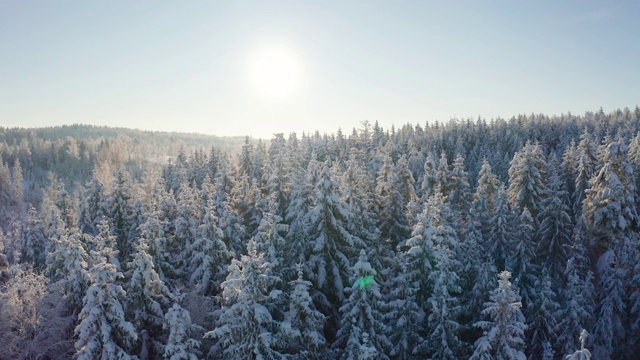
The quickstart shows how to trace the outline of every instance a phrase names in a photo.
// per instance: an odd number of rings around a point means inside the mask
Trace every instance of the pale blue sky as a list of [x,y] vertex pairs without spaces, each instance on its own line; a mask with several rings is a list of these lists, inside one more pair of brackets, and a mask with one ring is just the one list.
[[[482,116],[486,118],[507,117],[522,113],[582,113],[602,107],[607,111],[640,104],[640,40],[639,3],[634,1],[223,1],[24,1],[0,0],[0,126],[46,126],[77,123],[130,127],[153,130],[200,132],[221,135],[247,135],[270,138],[271,134],[308,131],[335,132],[340,126],[347,134],[363,120],[378,121],[383,126]],[[266,101],[253,94],[247,83],[247,60],[257,49],[271,43],[284,43],[295,52],[306,75],[294,96],[278,102]]]

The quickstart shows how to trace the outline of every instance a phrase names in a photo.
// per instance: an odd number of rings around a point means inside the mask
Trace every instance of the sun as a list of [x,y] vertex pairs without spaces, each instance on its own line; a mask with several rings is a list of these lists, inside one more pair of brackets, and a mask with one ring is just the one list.
[[253,91],[262,98],[273,99],[286,99],[292,97],[299,89],[301,81],[301,68],[299,59],[295,52],[290,48],[284,45],[272,45],[261,49],[255,52],[249,60],[249,78]]

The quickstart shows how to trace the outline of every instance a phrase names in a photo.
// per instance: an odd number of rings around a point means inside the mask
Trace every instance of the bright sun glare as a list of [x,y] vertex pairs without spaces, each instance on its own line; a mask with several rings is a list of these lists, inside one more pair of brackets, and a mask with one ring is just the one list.
[[299,60],[294,51],[283,45],[278,45],[264,48],[257,52],[250,58],[249,65],[249,77],[253,90],[261,97],[271,99],[284,99],[289,98],[294,95],[299,88],[301,80],[301,68]]

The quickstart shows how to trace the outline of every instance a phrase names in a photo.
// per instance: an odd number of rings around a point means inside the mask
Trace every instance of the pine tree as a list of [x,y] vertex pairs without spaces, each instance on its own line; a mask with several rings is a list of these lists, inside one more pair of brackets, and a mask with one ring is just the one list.
[[166,346],[164,348],[164,359],[169,360],[197,360],[200,352],[198,350],[200,342],[190,337],[191,333],[198,328],[196,325],[192,324],[189,312],[176,303],[166,312],[165,319],[164,328],[169,330],[169,334]]
[[542,265],[547,269],[549,276],[554,279],[559,279],[566,265],[567,257],[565,246],[570,243],[572,231],[571,219],[568,214],[569,208],[563,203],[562,198],[567,194],[562,188],[562,181],[557,170],[552,167],[549,176],[549,195],[543,202],[544,207],[538,218],[540,225],[538,232],[539,236],[537,251],[537,255],[539,259],[544,259]]
[[223,239],[223,233],[217,225],[219,220],[215,215],[215,209],[211,200],[201,224],[198,226],[196,239],[191,249],[191,254],[189,262],[191,268],[190,272],[191,274],[190,281],[196,288],[198,292],[207,295],[212,295],[218,292],[228,265],[232,256],[227,249]]
[[491,320],[476,323],[477,326],[485,330],[484,335],[475,342],[473,354],[469,360],[486,359],[517,360],[526,360],[523,350],[524,346],[524,333],[526,329],[525,319],[520,310],[521,306],[520,299],[510,281],[511,274],[507,271],[503,271],[499,276],[499,287],[491,292],[490,301],[485,304],[482,314]]
[[295,331],[299,332],[299,336],[289,344],[300,357],[307,359],[322,359],[327,350],[326,340],[323,333],[323,327],[326,319],[324,315],[316,309],[309,293],[312,283],[303,279],[303,269],[302,264],[297,264],[297,279],[290,282],[291,287],[291,291],[289,295],[289,305],[288,310],[285,314],[285,320],[290,323],[291,328]]
[[83,301],[84,305],[79,315],[80,324],[75,328],[75,333],[78,338],[75,344],[76,358],[80,360],[100,358],[105,359],[130,359],[129,349],[137,339],[137,335],[132,324],[126,320],[121,300],[126,294],[122,287],[116,284],[116,280],[122,277],[122,273],[117,268],[109,259],[114,257],[108,245],[102,244],[98,250],[92,251],[92,266],[89,270],[91,284],[88,288]]
[[11,204],[18,207],[18,209],[21,209],[24,196],[23,189],[23,177],[22,168],[19,159],[16,159],[14,163],[11,179]]
[[511,256],[514,251],[514,244],[516,240],[517,231],[514,227],[514,216],[507,200],[507,194],[501,186],[496,194],[495,203],[495,207],[493,217],[489,220],[490,230],[488,240],[486,244],[486,248],[487,252],[493,254],[495,262],[496,268],[511,268]]
[[[400,241],[407,238],[410,231],[406,214],[406,204],[403,199],[403,195],[399,190],[407,186],[402,186],[396,172],[391,156],[386,155],[382,166],[378,172],[375,189],[377,206],[378,226],[382,237],[390,241],[392,249],[396,247]],[[407,193],[407,197],[412,196]]]
[[535,219],[544,208],[543,201],[547,196],[548,189],[546,184],[547,178],[546,170],[547,166],[543,156],[541,147],[538,143],[532,144],[528,142],[521,150],[514,155],[509,171],[509,184],[508,193],[509,201],[512,206],[522,209],[527,208]]
[[567,355],[566,358],[568,360],[589,360],[591,359],[591,355],[590,351],[586,348],[586,342],[588,335],[587,330],[583,329],[580,334],[580,338],[581,348],[570,355]]
[[126,286],[126,305],[127,313],[132,315],[132,319],[135,327],[139,333],[145,331],[151,342],[142,345],[148,347],[140,350],[157,357],[161,352],[162,347],[159,339],[162,334],[162,328],[164,321],[164,310],[168,307],[171,294],[169,290],[161,279],[155,270],[153,260],[151,256],[148,252],[149,247],[146,239],[141,239],[132,255],[134,259],[127,265],[130,272],[130,278]]
[[557,337],[556,331],[557,327],[556,315],[560,307],[556,300],[556,294],[552,288],[551,279],[544,271],[535,285],[535,291],[532,304],[528,310],[530,317],[528,328],[529,333],[528,350],[529,358],[548,360],[552,360],[554,356],[553,348],[556,343]]
[[594,299],[595,292],[593,284],[594,277],[586,253],[580,227],[577,227],[574,231],[573,239],[569,248],[570,257],[567,262],[564,274],[564,295],[565,303],[558,315],[560,331],[558,335],[558,341],[562,346],[561,353],[568,353],[579,347],[577,341],[580,329],[587,328],[592,328],[594,321],[594,315],[596,308]]
[[116,175],[111,193],[106,202],[108,217],[113,234],[117,240],[117,248],[121,261],[126,261],[131,250],[132,246],[128,242],[128,235],[131,227],[130,218],[133,211],[132,204],[131,186],[129,176],[123,171],[119,171]]
[[206,333],[204,337],[213,338],[216,342],[208,354],[226,359],[276,359],[285,357],[280,350],[285,347],[287,339],[296,333],[285,323],[275,320],[267,308],[269,301],[273,301],[281,292],[272,288],[277,279],[270,274],[269,264],[265,262],[262,254],[257,253],[255,241],[251,240],[247,247],[247,255],[243,255],[240,260],[232,260],[226,281],[222,283],[222,308],[217,311],[217,320],[215,329]]
[[376,273],[368,261],[366,253],[362,248],[357,262],[351,269],[351,279],[352,286],[345,289],[349,296],[343,303],[340,309],[342,315],[341,326],[337,333],[333,347],[342,350],[341,359],[357,359],[360,349],[362,334],[367,333],[371,345],[380,353],[380,358],[387,359],[383,354],[391,345],[384,332],[385,326],[383,322],[382,299],[379,286],[375,279]]
[[417,289],[409,277],[406,264],[407,256],[401,256],[402,266],[393,279],[391,279],[389,287],[391,291],[388,297],[388,311],[385,318],[387,326],[389,329],[388,336],[392,346],[389,355],[400,360],[406,360],[415,358],[418,354],[413,350],[424,341],[421,335],[423,328],[424,312],[417,304],[416,299]]
[[21,246],[21,262],[31,264],[35,269],[40,270],[44,267],[47,254],[50,250],[51,245],[44,232],[42,221],[37,217],[35,208],[30,204],[26,221],[23,224],[21,228],[20,240]]
[[332,303],[340,303],[344,297],[344,288],[349,278],[350,259],[354,256],[354,252],[363,247],[363,242],[348,231],[348,223],[352,215],[348,212],[346,204],[340,200],[338,191],[340,183],[334,180],[326,162],[320,174],[315,190],[314,206],[308,214],[305,223],[309,224],[308,238],[311,245],[311,253],[307,263],[307,268],[312,276],[312,280],[317,289],[321,291]]

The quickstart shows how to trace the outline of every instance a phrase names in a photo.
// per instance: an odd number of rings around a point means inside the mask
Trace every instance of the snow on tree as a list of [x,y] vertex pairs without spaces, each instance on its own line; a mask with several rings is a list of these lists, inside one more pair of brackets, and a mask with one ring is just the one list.
[[474,343],[474,353],[469,360],[483,359],[526,360],[523,350],[525,346],[524,335],[526,328],[525,319],[520,309],[521,307],[520,299],[510,281],[511,274],[507,271],[499,273],[499,287],[492,291],[490,297],[490,302],[486,303],[481,313],[490,320],[477,322],[476,326],[484,329],[484,335]]
[[168,307],[171,296],[170,292],[155,270],[153,260],[148,251],[148,239],[141,239],[137,245],[132,260],[128,265],[130,274],[126,289],[126,313],[132,315],[131,318],[136,329],[142,334],[144,330],[151,341],[144,341],[141,351],[156,356],[161,353],[162,346],[159,340],[162,334],[162,328],[164,321],[164,310]]
[[224,234],[217,225],[218,219],[215,214],[214,204],[211,200],[200,225],[198,226],[196,239],[191,249],[191,256],[189,262],[191,268],[190,272],[191,274],[190,281],[196,288],[198,292],[207,295],[212,295],[218,292],[228,265],[232,256],[227,249],[223,240]]
[[[177,203],[177,215],[174,221],[174,227],[175,229],[174,236],[168,243],[168,249],[171,253],[175,261],[181,264],[186,261],[186,253],[193,243],[195,239],[199,221],[198,216],[198,210],[197,195],[194,190],[185,182],[180,185]],[[180,266],[180,270],[184,270],[184,264]]]
[[332,302],[341,302],[344,297],[344,288],[349,278],[350,259],[354,256],[354,252],[363,247],[363,241],[352,234],[348,230],[348,223],[352,215],[348,210],[347,205],[340,199],[338,191],[340,185],[338,181],[334,180],[327,163],[324,164],[315,188],[314,205],[306,215],[305,223],[309,224],[308,240],[311,245],[311,253],[307,262],[307,268],[310,272],[314,285]]
[[594,353],[598,355],[598,358],[620,358],[625,339],[625,332],[624,325],[626,313],[626,305],[624,301],[625,289],[623,282],[625,275],[624,270],[617,266],[618,257],[612,250],[608,250],[599,258],[597,266],[599,273],[599,286],[600,290],[599,303],[594,331],[594,339],[596,346]]
[[586,194],[586,190],[590,188],[590,184],[589,181],[595,173],[597,169],[598,161],[597,147],[586,128],[581,136],[576,151],[578,160],[576,166],[577,175],[575,179],[573,199],[574,199],[574,214],[578,215],[582,213],[583,203]]
[[22,168],[19,159],[16,159],[13,166],[11,180],[11,187],[10,194],[11,204],[15,206],[19,209],[21,209],[24,196],[23,189],[23,177]]
[[552,280],[544,271],[535,285],[535,291],[532,297],[532,302],[527,311],[529,315],[529,323],[528,327],[529,337],[527,350],[530,358],[534,359],[553,360],[554,356],[553,346],[555,346],[557,338],[556,330],[558,325],[557,314],[560,308],[560,304],[556,300],[557,296],[552,287]]
[[482,165],[479,175],[478,183],[475,194],[474,192],[473,211],[477,217],[481,227],[482,233],[484,237],[488,236],[490,229],[489,221],[494,213],[496,200],[500,187],[500,182],[496,176],[492,172],[491,166],[487,160],[484,159]]
[[38,343],[34,340],[42,328],[43,313],[42,309],[44,299],[47,293],[47,279],[43,276],[30,269],[28,270],[17,269],[17,273],[0,289],[0,316],[3,320],[0,324],[0,342],[2,350],[1,357],[9,359],[31,359],[38,357]]
[[52,282],[56,282],[71,312],[75,314],[82,308],[82,300],[89,284],[88,261],[87,245],[91,240],[89,235],[84,234],[77,228],[72,228],[68,233],[64,232],[60,238],[55,240],[53,250],[47,256],[47,266],[45,272]]
[[420,308],[426,308],[428,298],[431,291],[431,283],[429,280],[429,275],[433,269],[434,255],[434,246],[433,239],[436,233],[436,229],[432,222],[429,207],[425,207],[412,231],[412,237],[406,241],[407,248],[406,255],[407,259],[406,272],[407,280],[411,282],[412,286],[416,288],[416,301]]
[[387,155],[384,158],[383,164],[377,174],[375,191],[376,199],[378,222],[378,227],[381,233],[382,238],[390,240],[392,249],[396,247],[400,241],[407,238],[410,232],[406,215],[406,207],[407,203],[404,202],[403,195],[399,190],[407,186],[402,187],[395,168],[391,156]]
[[379,358],[388,358],[382,354],[392,346],[385,333],[382,297],[378,283],[375,279],[376,271],[371,267],[364,249],[360,251],[358,260],[351,269],[351,279],[352,286],[344,289],[350,295],[339,309],[342,314],[341,326],[336,335],[333,347],[342,351],[340,359],[357,359],[361,349],[361,340],[362,334],[367,333],[371,346],[381,353]]
[[577,341],[580,329],[587,328],[592,328],[594,321],[594,316],[596,308],[594,300],[595,298],[595,292],[593,284],[594,276],[589,263],[586,253],[580,227],[578,227],[574,230],[574,234],[569,249],[570,258],[567,262],[564,274],[564,283],[566,284],[563,289],[565,302],[558,315],[559,325],[558,343],[562,345],[561,353],[568,353],[579,347]]
[[130,359],[129,349],[137,339],[137,335],[133,325],[125,319],[125,315],[121,301],[127,295],[122,287],[116,284],[117,279],[121,278],[122,274],[110,260],[113,256],[112,251],[103,244],[96,250],[92,251],[91,256],[93,264],[89,271],[91,284],[88,288],[83,301],[84,305],[78,317],[80,322],[75,331],[77,338],[75,346],[77,352],[75,357],[79,360],[102,358],[103,359]]
[[562,188],[562,181],[557,170],[552,167],[549,176],[549,196],[543,202],[543,208],[538,217],[538,221],[540,225],[537,233],[539,237],[537,249],[537,258],[543,259],[542,264],[550,276],[554,279],[559,279],[566,265],[567,257],[565,246],[570,243],[572,232],[572,228],[571,219],[568,213],[569,209],[561,199],[567,194]]
[[390,281],[390,292],[387,303],[388,304],[387,313],[385,317],[385,323],[388,328],[388,338],[392,345],[389,355],[400,360],[406,360],[415,358],[418,354],[415,350],[423,341],[421,334],[423,331],[424,310],[419,307],[416,301],[417,288],[414,283],[410,278],[406,266],[407,257],[404,253],[401,257],[402,264],[400,270]]
[[510,268],[512,273],[514,286],[518,287],[523,298],[524,307],[526,310],[531,301],[530,296],[534,292],[533,288],[538,280],[537,277],[539,271],[533,263],[535,255],[535,245],[533,241],[533,237],[535,233],[534,220],[526,207],[520,216],[518,225],[517,225],[513,256],[512,256]]
[[166,312],[165,319],[164,328],[169,330],[169,333],[166,346],[164,348],[164,359],[169,360],[197,360],[200,353],[198,349],[201,343],[191,337],[193,331],[197,330],[198,326],[192,324],[191,317],[189,312],[176,303]]
[[20,238],[21,260],[24,263],[28,263],[36,269],[41,270],[45,265],[46,256],[50,249],[51,245],[44,232],[44,228],[41,219],[37,217],[35,208],[30,204],[27,217],[21,228]]
[[428,299],[427,336],[424,344],[431,359],[457,359],[462,355],[464,347],[458,336],[461,326],[457,321],[461,310],[458,296],[462,290],[459,285],[460,280],[456,272],[462,265],[455,260],[454,255],[458,247],[458,241],[454,229],[444,224],[437,226],[433,239],[433,253],[435,266],[429,275],[429,280],[432,285],[432,292]]
[[514,226],[515,220],[507,199],[507,195],[503,187],[500,187],[495,199],[495,207],[493,217],[489,220],[490,232],[486,244],[486,250],[493,255],[495,262],[496,268],[510,268],[512,260],[511,257],[514,251],[514,245],[517,240],[517,231]]
[[606,243],[610,241],[612,233],[621,232],[637,224],[638,220],[635,203],[635,181],[632,168],[628,161],[627,153],[628,149],[625,144],[614,141],[608,145],[602,159],[604,165],[600,170],[590,181],[591,188],[586,190],[583,212],[587,224],[595,234],[606,237],[602,240]]
[[285,319],[290,325],[293,330],[299,332],[300,335],[291,340],[290,345],[300,357],[307,359],[322,359],[323,354],[327,352],[327,346],[323,331],[324,324],[326,319],[324,315],[316,309],[309,293],[312,283],[303,279],[303,269],[302,264],[297,264],[297,279],[290,282],[291,288],[288,311],[284,315]]
[[548,190],[546,185],[547,177],[546,171],[547,165],[543,155],[541,147],[538,143],[534,144],[528,142],[519,152],[515,153],[509,169],[509,184],[508,193],[509,201],[512,206],[522,209],[527,208],[535,219],[544,208],[543,200],[547,197]]
[[107,215],[106,202],[104,195],[104,186],[95,177],[88,183],[88,188],[85,192],[82,201],[80,201],[78,215],[78,225],[82,231],[91,235],[97,235],[97,230],[96,226],[102,217]]
[[117,249],[121,261],[126,261],[132,247],[128,240],[128,235],[131,227],[130,218],[133,211],[132,205],[131,184],[128,174],[123,171],[118,171],[112,187],[111,193],[106,200],[106,206],[111,230],[117,241]]
[[264,255],[256,252],[256,244],[252,239],[247,245],[247,255],[243,255],[240,260],[233,259],[229,269],[229,273],[226,280],[221,285],[222,289],[221,308],[215,312],[217,316],[216,326],[214,330],[205,333],[205,337],[214,339],[215,343],[209,351],[209,356],[218,356],[224,359],[276,359],[285,357],[279,349],[286,348],[286,340],[298,334],[285,322],[281,322],[274,319],[268,309],[268,302],[273,301],[280,295],[280,291],[273,289],[274,283],[278,280],[270,274],[270,264],[264,261]]
[[472,195],[467,172],[465,171],[464,158],[459,154],[455,159],[450,175],[449,186],[450,190],[446,202],[450,204],[451,208],[457,219],[466,221],[471,211],[471,199]]
[[430,152],[427,157],[424,163],[424,177],[421,185],[420,194],[422,199],[427,199],[435,193],[436,187],[438,183],[436,176],[436,162],[432,153]]
[[586,348],[586,344],[587,338],[589,334],[585,329],[582,329],[580,336],[580,350],[576,350],[575,352],[571,354],[566,356],[565,360],[590,360],[592,355],[590,351]]

